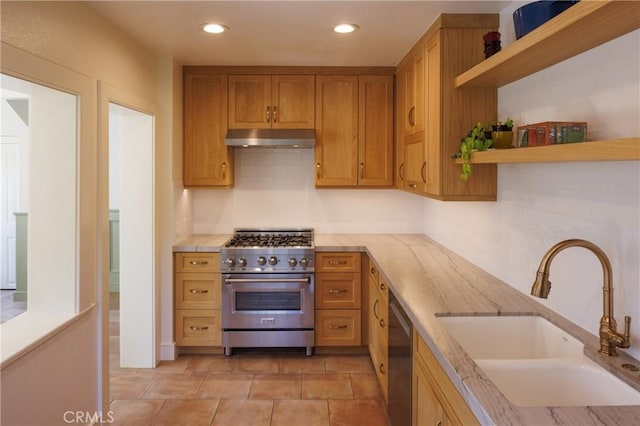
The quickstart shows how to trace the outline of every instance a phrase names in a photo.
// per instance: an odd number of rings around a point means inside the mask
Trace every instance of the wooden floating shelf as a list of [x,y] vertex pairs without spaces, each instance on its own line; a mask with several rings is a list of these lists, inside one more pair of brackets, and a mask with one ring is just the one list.
[[[640,138],[627,138],[586,142],[506,149],[497,149],[472,153],[470,164],[521,163],[552,162],[576,162],[599,161],[627,161],[640,160]],[[456,159],[456,163],[461,164],[465,162],[461,159]]]
[[455,87],[486,87],[495,88],[503,86],[544,69],[597,46],[640,28],[640,1],[581,1],[520,39],[507,46],[499,52],[455,78]]

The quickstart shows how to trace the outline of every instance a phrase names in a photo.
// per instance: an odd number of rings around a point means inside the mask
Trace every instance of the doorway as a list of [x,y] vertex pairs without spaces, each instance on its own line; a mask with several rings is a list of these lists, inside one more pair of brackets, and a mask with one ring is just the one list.
[[154,116],[111,102],[108,115],[109,175],[109,270],[110,334],[110,344],[120,346],[118,351],[111,350],[114,367],[140,368],[153,368],[156,364],[155,337],[155,282],[154,195]]

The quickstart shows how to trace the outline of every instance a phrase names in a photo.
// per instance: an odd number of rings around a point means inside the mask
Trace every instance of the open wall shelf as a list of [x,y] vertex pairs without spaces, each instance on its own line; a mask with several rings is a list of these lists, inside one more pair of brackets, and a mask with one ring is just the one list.
[[581,1],[520,39],[507,46],[499,52],[455,78],[455,87],[482,87],[497,88],[523,78],[625,34],[640,28],[640,1],[609,1]]
[[[599,161],[619,161],[640,160],[640,138],[625,138],[587,142],[506,149],[497,149],[472,153],[470,163],[477,164],[520,163],[553,162],[576,162]],[[461,164],[465,161],[457,158],[456,163]]]

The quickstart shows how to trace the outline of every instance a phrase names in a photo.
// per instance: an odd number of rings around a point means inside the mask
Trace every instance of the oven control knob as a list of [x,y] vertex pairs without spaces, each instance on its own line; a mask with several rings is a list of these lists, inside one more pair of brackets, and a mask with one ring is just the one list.
[[274,264],[275,266],[278,262],[278,261],[277,257],[274,256],[270,256],[272,257],[269,257],[268,263],[273,266]]
[[266,264],[266,260],[265,257],[261,256],[257,259],[257,261],[258,265],[262,266]]
[[309,262],[308,259],[304,258],[301,258],[299,262],[302,267],[307,267]]
[[295,267],[297,264],[297,260],[294,258],[290,258],[288,261],[289,266],[291,267]]
[[238,261],[238,265],[242,267],[245,267],[247,264],[247,260],[244,258],[239,258]]
[[232,258],[227,258],[225,262],[228,266],[234,266],[235,264],[235,260]]

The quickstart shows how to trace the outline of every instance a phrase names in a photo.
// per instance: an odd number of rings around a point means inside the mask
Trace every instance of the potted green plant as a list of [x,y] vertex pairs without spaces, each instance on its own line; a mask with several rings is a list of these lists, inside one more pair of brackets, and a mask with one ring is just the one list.
[[511,118],[507,118],[504,123],[498,122],[492,126],[493,131],[492,133],[493,147],[497,149],[506,149],[512,147],[513,137],[513,121]]
[[472,172],[471,155],[472,151],[485,151],[492,146],[493,142],[489,135],[491,135],[491,126],[480,122],[478,122],[461,141],[460,147],[458,152],[452,156],[453,160],[459,158],[463,159],[461,179],[467,181]]

